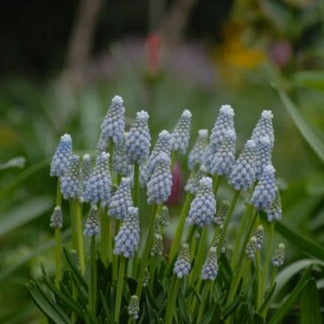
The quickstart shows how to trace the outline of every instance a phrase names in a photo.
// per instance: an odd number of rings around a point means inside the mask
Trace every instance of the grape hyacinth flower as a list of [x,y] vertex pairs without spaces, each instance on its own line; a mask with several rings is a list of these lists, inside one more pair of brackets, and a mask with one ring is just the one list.
[[126,154],[126,138],[128,134],[127,131],[124,135],[122,140],[119,145],[116,149],[113,155],[113,170],[123,176],[127,177],[131,175],[133,168],[133,167],[128,161]]
[[174,265],[173,272],[179,279],[186,277],[189,273],[191,269],[189,246],[187,243],[183,243],[179,253],[179,255]]
[[192,194],[196,194],[199,187],[200,180],[205,176],[205,173],[201,168],[196,171],[197,172],[191,173],[191,174],[186,184],[184,190]]
[[257,124],[253,130],[251,139],[255,141],[256,145],[258,145],[262,137],[267,137],[270,139],[271,149],[272,150],[274,143],[274,135],[272,121],[273,115],[271,111],[269,110],[264,110],[261,115],[260,119],[258,120]]
[[273,166],[269,165],[264,168],[264,171],[260,180],[254,190],[251,200],[251,204],[253,204],[257,209],[261,210],[265,210],[271,207],[272,203],[275,199],[276,187],[274,174],[275,170],[274,170]]
[[172,150],[175,151],[179,151],[183,154],[185,154],[188,146],[190,137],[191,119],[192,115],[190,111],[187,109],[185,109],[182,114],[176,126],[171,135],[171,140]]
[[253,184],[255,180],[255,164],[256,146],[254,140],[248,140],[245,145],[239,157],[234,166],[229,178],[229,183],[237,190],[246,190],[250,188]]
[[60,206],[57,206],[55,207],[50,219],[50,227],[54,229],[58,229],[62,228],[63,224],[63,214]]
[[117,219],[122,220],[126,217],[129,207],[133,206],[131,191],[131,182],[130,178],[122,178],[121,182],[118,188],[112,197],[109,203],[109,216],[110,216]]
[[130,163],[134,164],[135,163],[142,164],[148,159],[151,143],[151,138],[148,125],[148,120],[149,116],[146,111],[141,111],[136,113],[136,118],[126,138],[126,154],[128,159]]
[[170,223],[170,219],[169,210],[167,206],[163,206],[159,215],[158,216],[158,222],[161,227],[167,227]]
[[246,247],[246,248],[245,252],[249,259],[253,260],[255,257],[256,251],[258,247],[257,238],[254,236],[252,236],[249,241]]
[[217,203],[217,210],[216,215],[214,219],[214,223],[218,226],[223,226],[227,214],[230,206],[230,204],[228,200],[222,200],[218,202]]
[[82,163],[81,167],[82,175],[82,179],[84,183],[90,178],[91,172],[91,156],[88,154],[84,154],[82,157]]
[[99,234],[100,232],[100,224],[98,216],[98,209],[96,205],[92,205],[89,212],[89,215],[86,221],[84,231],[84,235],[87,236],[94,236]]
[[129,303],[128,310],[128,315],[134,319],[135,320],[137,320],[139,317],[139,299],[137,295],[132,295]]
[[101,132],[99,141],[98,146],[98,151],[102,152],[107,150],[109,139],[112,139],[117,148],[123,140],[125,125],[124,117],[125,109],[123,105],[123,100],[121,96],[116,95],[112,100],[109,108],[101,126]]
[[147,185],[147,191],[148,203],[151,204],[153,203],[160,204],[166,201],[171,194],[172,178],[170,167],[171,162],[169,157],[164,153],[160,153],[156,166],[150,180]]
[[51,162],[50,173],[51,176],[55,176],[59,177],[63,176],[64,173],[68,167],[72,158],[72,139],[70,135],[68,134],[63,134],[65,135],[61,136],[60,141],[53,157]]
[[256,154],[256,178],[259,180],[261,178],[264,169],[267,165],[272,164],[271,161],[272,150],[270,138],[268,136],[264,136],[259,139],[257,143]]
[[270,207],[267,209],[265,211],[267,215],[267,220],[270,222],[275,220],[279,221],[282,217],[282,212],[281,199],[280,194],[278,189],[276,187],[275,198]]
[[80,157],[77,155],[73,155],[73,156],[70,161],[70,163],[67,169],[64,173],[64,174],[61,178],[61,190],[63,198],[67,200],[70,199],[78,199],[81,201],[83,200],[82,195],[81,174]]
[[259,225],[257,228],[254,236],[256,237],[257,247],[259,249],[261,249],[264,238],[264,229],[262,225]]
[[101,152],[97,157],[95,166],[88,181],[86,181],[85,188],[84,196],[84,200],[92,205],[100,203],[103,207],[108,205],[111,193],[111,178],[109,168],[109,153]]
[[154,256],[162,256],[163,252],[163,237],[161,233],[161,227],[158,225],[155,230],[154,237],[154,241],[153,246],[151,251],[151,255]]
[[129,207],[128,212],[126,216],[118,233],[115,238],[115,242],[114,255],[121,255],[125,257],[125,258],[129,258],[133,257],[135,253],[138,249],[140,237],[140,232],[138,212],[138,208],[134,207]]
[[212,179],[208,177],[203,177],[200,181],[199,187],[195,197],[190,206],[190,209],[187,218],[187,223],[191,225],[195,225],[199,227],[207,226],[213,221],[216,210],[216,203],[213,192],[212,183]]
[[201,278],[204,280],[215,280],[218,272],[217,255],[216,253],[217,251],[216,247],[212,246],[210,249],[205,262],[203,265],[201,273]]
[[224,132],[224,139],[220,142],[219,147],[210,166],[210,174],[224,175],[229,176],[232,170],[235,163],[235,153],[236,135],[233,130],[228,130]]
[[200,165],[204,162],[203,161],[209,141],[208,138],[208,130],[206,129],[202,129],[198,131],[198,137],[193,147],[189,153],[188,158],[188,167],[191,171],[195,166],[196,164]]
[[279,267],[283,265],[284,261],[285,245],[282,243],[280,243],[275,251],[274,257],[273,258],[272,263],[275,267]]

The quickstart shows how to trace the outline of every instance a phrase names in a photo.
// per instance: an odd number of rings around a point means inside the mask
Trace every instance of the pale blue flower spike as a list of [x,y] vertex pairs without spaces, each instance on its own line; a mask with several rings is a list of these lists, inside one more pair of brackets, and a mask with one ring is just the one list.
[[207,225],[211,224],[214,218],[216,211],[216,201],[214,197],[212,185],[212,179],[208,177],[204,177],[200,180],[200,184],[197,193],[190,206],[190,209],[187,218],[186,222],[190,225],[195,225],[199,227],[207,226]]
[[111,138],[117,148],[123,140],[125,125],[124,115],[125,113],[125,108],[123,104],[123,100],[121,96],[116,95],[113,99],[101,126],[101,132],[99,142],[97,147],[99,152],[102,152],[108,150],[108,143]]
[[229,183],[237,190],[246,190],[250,188],[253,184],[255,180],[255,172],[256,146],[254,140],[248,140],[245,145],[238,159],[237,160],[229,177]]
[[82,194],[81,171],[80,158],[78,155],[73,155],[73,156],[67,169],[64,174],[61,178],[61,184],[60,182],[61,191],[63,198],[67,200],[70,199],[77,199],[81,201],[83,201]]
[[262,137],[269,137],[271,146],[271,150],[272,150],[274,143],[274,134],[272,122],[273,115],[271,111],[269,110],[264,110],[261,115],[261,116],[256,125],[252,133],[252,135],[251,139],[255,141],[256,145],[258,145]]
[[155,203],[156,204],[160,204],[166,202],[171,193],[172,181],[172,176],[170,168],[171,161],[169,156],[164,153],[160,153],[153,173],[147,185],[147,195],[149,204]]
[[211,169],[212,163],[214,159],[215,155],[217,151],[217,147],[215,144],[211,143],[209,143],[205,150],[205,154],[203,156],[202,167],[201,165],[202,170],[206,173],[210,173],[211,175]]
[[127,177],[131,175],[133,171],[133,167],[129,162],[126,155],[126,138],[128,134],[126,131],[125,133],[122,140],[119,145],[116,149],[113,155],[113,170],[123,176]]
[[138,208],[134,207],[129,207],[128,212],[117,235],[116,234],[115,240],[114,255],[120,255],[126,258],[130,258],[134,256],[134,255],[138,249],[140,238],[140,230],[138,212]]
[[262,225],[259,225],[256,230],[254,236],[256,237],[257,243],[257,248],[260,249],[261,249],[263,243],[264,237],[264,229]]
[[275,198],[270,207],[271,208],[266,209],[265,211],[267,215],[267,220],[270,222],[274,221],[278,221],[282,219],[282,212],[281,199],[280,194],[278,188],[276,188],[276,191]]
[[216,247],[211,247],[208,254],[205,262],[202,268],[201,274],[201,278],[204,280],[215,280],[218,272],[217,255],[216,251],[217,251]]
[[57,206],[55,207],[50,219],[50,227],[54,229],[58,229],[62,228],[63,224],[63,214],[60,206]]
[[187,243],[183,243],[181,247],[178,257],[174,265],[173,272],[179,279],[186,277],[189,273],[191,269],[189,246]]
[[171,142],[172,150],[182,152],[180,153],[185,154],[188,146],[190,137],[191,121],[192,114],[191,113],[188,109],[185,109],[182,114],[175,128],[171,134]]
[[283,265],[284,261],[285,249],[285,245],[282,243],[280,243],[275,251],[275,252],[274,256],[272,260],[272,264],[276,267],[279,267]]
[[276,192],[275,175],[275,170],[272,165],[267,165],[264,169],[262,176],[254,190],[251,200],[251,204],[253,204],[258,210],[262,210],[264,211],[270,208],[275,199]]
[[131,191],[131,182],[130,178],[122,178],[121,182],[119,186],[114,194],[111,198],[108,211],[109,215],[110,216],[119,220],[124,220],[127,214],[129,207],[133,206],[132,196]]
[[184,189],[188,192],[192,194],[196,194],[199,187],[200,181],[205,175],[205,171],[204,173],[201,168],[196,171],[197,172],[192,173],[188,179]]
[[99,234],[100,232],[100,223],[98,215],[98,209],[96,205],[92,205],[90,209],[88,217],[85,224],[84,233],[85,236],[94,236]]
[[267,136],[263,136],[258,140],[257,144],[256,153],[256,179],[260,179],[262,175],[264,168],[268,165],[273,163],[271,163],[272,157],[272,148],[270,138]]
[[88,180],[85,184],[84,200],[92,205],[99,204],[104,207],[108,205],[111,193],[111,178],[109,168],[109,153],[101,152],[97,157],[95,166]]
[[69,165],[72,158],[72,139],[70,135],[68,134],[64,134],[61,138],[51,162],[50,173],[51,176],[55,176],[59,177],[63,176],[64,173]]
[[209,142],[208,135],[208,130],[206,129],[202,129],[198,131],[198,136],[196,141],[188,156],[188,167],[191,171],[196,165],[200,165],[203,163],[205,154],[206,154],[206,150]]
[[151,144],[151,138],[148,123],[149,114],[145,111],[141,111],[136,113],[136,118],[132,126],[126,139],[126,154],[128,159],[130,163],[134,164],[135,163],[141,164],[145,162],[148,158]]
[[235,162],[235,157],[236,135],[233,130],[228,130],[224,132],[224,137],[220,144],[218,149],[210,166],[210,172],[213,176],[215,174],[229,176],[233,169]]

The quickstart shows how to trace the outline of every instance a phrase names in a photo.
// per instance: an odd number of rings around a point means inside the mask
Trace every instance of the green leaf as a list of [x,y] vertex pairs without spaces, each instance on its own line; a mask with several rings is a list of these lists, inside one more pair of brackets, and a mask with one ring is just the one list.
[[0,222],[0,237],[17,228],[34,219],[48,211],[52,205],[52,198],[45,196],[30,199],[7,212],[1,217]]
[[320,309],[319,294],[317,289],[315,280],[313,278],[308,281],[308,282],[306,286],[304,287],[301,299],[301,324],[317,323],[321,323],[321,314]]
[[288,297],[274,313],[270,320],[267,324],[277,324],[282,323],[282,321],[289,312],[294,305],[297,300],[297,299],[307,283],[310,277],[311,271],[311,266],[310,266],[299,281],[298,283]]
[[320,90],[324,92],[324,71],[301,71],[294,74],[292,81],[297,86],[302,86]]

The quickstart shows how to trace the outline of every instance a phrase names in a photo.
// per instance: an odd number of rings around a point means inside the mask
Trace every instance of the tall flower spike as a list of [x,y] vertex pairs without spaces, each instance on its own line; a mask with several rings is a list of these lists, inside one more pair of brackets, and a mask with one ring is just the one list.
[[283,265],[284,262],[285,246],[283,243],[280,243],[275,251],[275,253],[273,258],[272,263],[275,267],[279,267]]
[[259,181],[263,173],[264,168],[268,165],[271,164],[271,160],[272,150],[270,138],[268,136],[264,136],[259,139],[257,143],[256,154],[256,177]]
[[68,134],[63,134],[65,135],[61,136],[60,141],[53,157],[51,162],[50,173],[51,176],[55,176],[60,177],[62,176],[69,165],[72,158],[72,139],[70,135]]
[[255,236],[252,236],[249,241],[246,247],[246,248],[245,252],[249,259],[253,260],[255,258],[255,254],[258,246],[257,239]]
[[98,216],[98,210],[96,205],[92,205],[90,209],[89,214],[87,220],[85,224],[84,233],[84,235],[88,236],[92,236],[97,235],[100,233],[100,224]]
[[115,238],[115,242],[114,255],[121,255],[125,257],[125,258],[129,258],[133,257],[135,253],[138,249],[140,237],[140,231],[138,213],[138,208],[134,207],[129,207],[128,212],[120,229],[118,233]]
[[232,129],[225,131],[223,140],[220,142],[219,147],[211,164],[210,169],[210,173],[213,174],[224,175],[228,176],[231,172],[235,163],[235,154],[236,134]]
[[151,138],[148,125],[148,120],[149,116],[146,111],[141,111],[136,113],[136,118],[132,126],[126,139],[126,154],[128,159],[130,163],[134,164],[135,163],[141,164],[145,162],[148,158],[151,144]]
[[257,209],[261,210],[265,210],[271,207],[272,204],[275,199],[276,189],[275,179],[274,172],[275,172],[274,168],[270,165],[269,165],[264,168],[264,171],[260,180],[254,190],[251,200],[251,204],[253,204]]
[[261,138],[265,136],[270,138],[271,148],[272,150],[274,143],[274,135],[272,121],[273,115],[271,111],[269,110],[264,110],[261,115],[260,119],[258,120],[257,124],[253,130],[251,139],[254,140],[257,145],[258,145]]
[[122,220],[126,217],[129,207],[133,206],[131,191],[131,182],[130,178],[122,178],[121,182],[118,188],[112,197],[109,204],[109,216],[113,217],[117,219]]
[[133,170],[133,167],[129,162],[126,155],[126,138],[128,134],[127,131],[124,135],[122,140],[119,145],[116,149],[113,155],[113,170],[118,173],[125,177],[130,176]]
[[259,225],[256,230],[255,235],[257,242],[257,248],[260,249],[261,249],[264,237],[264,229],[262,225]]
[[121,96],[116,95],[112,100],[109,108],[101,126],[101,132],[98,147],[99,152],[106,151],[107,149],[107,144],[111,138],[117,148],[123,140],[125,124],[124,118],[125,108],[123,105],[123,100]]
[[137,295],[132,295],[130,301],[128,308],[128,315],[132,317],[135,321],[136,320],[139,318],[139,299]]
[[76,199],[83,200],[82,195],[81,174],[80,157],[77,155],[73,155],[73,156],[67,169],[64,174],[61,178],[61,191],[64,199],[68,200],[69,199]]
[[222,200],[218,202],[217,203],[217,209],[216,216],[214,219],[215,224],[221,227],[224,224],[226,216],[228,212],[230,205],[229,201],[227,200]]
[[234,112],[233,108],[229,105],[222,105],[219,111],[219,113],[216,120],[211,132],[210,137],[210,143],[214,145],[216,150],[217,151],[220,144],[223,140],[226,131],[230,130],[234,132],[235,134],[234,121]]
[[189,246],[187,243],[184,243],[181,248],[179,254],[179,255],[174,265],[173,272],[179,279],[186,277],[189,273],[191,269]]
[[60,206],[57,206],[55,207],[50,219],[50,227],[54,229],[58,229],[62,228],[63,224],[63,216],[62,211]]
[[108,205],[111,193],[111,178],[109,168],[109,154],[105,152],[101,152],[97,157],[95,166],[92,172],[90,177],[85,185],[84,200],[92,205],[100,203],[103,207]]
[[248,140],[245,145],[239,157],[234,166],[229,178],[229,183],[237,190],[246,190],[250,188],[253,184],[255,180],[255,162],[256,146],[254,140]]
[[169,132],[165,130],[162,130],[159,134],[158,139],[149,157],[147,164],[143,164],[143,168],[141,171],[141,179],[142,185],[146,185],[152,175],[153,172],[160,155],[160,153],[164,153],[170,156],[171,148],[171,136]]
[[267,215],[267,220],[270,222],[275,220],[279,221],[282,217],[282,212],[281,199],[280,194],[278,189],[276,188],[275,198],[270,207],[267,209],[265,211]]
[[208,130],[206,129],[202,129],[198,131],[198,137],[193,147],[189,153],[188,158],[188,167],[191,171],[197,164],[199,165],[203,163],[203,161],[209,141],[208,138]]
[[191,225],[196,225],[199,227],[207,226],[213,221],[216,210],[216,203],[213,192],[212,185],[212,179],[208,177],[204,177],[200,180],[200,184],[196,195],[190,206],[189,213],[186,222]]
[[183,154],[185,154],[188,146],[190,137],[191,119],[192,114],[189,110],[185,109],[182,114],[176,126],[171,135],[171,140],[172,150],[175,151],[179,151]]
[[172,176],[170,168],[170,164],[171,162],[169,157],[164,153],[160,153],[156,166],[150,180],[147,185],[147,191],[148,203],[150,204],[154,203],[159,204],[166,202],[171,193],[172,181]]
[[82,166],[81,164],[82,179],[84,183],[90,178],[91,172],[91,156],[88,154],[84,154],[82,157]]
[[192,194],[196,194],[197,191],[199,187],[200,180],[205,176],[205,172],[203,172],[201,168],[196,171],[191,173],[189,179],[188,179],[184,189],[185,189],[185,191],[189,192]]
[[202,268],[201,274],[201,278],[204,280],[215,280],[218,272],[217,256],[216,251],[216,247],[211,247],[208,254],[205,262]]

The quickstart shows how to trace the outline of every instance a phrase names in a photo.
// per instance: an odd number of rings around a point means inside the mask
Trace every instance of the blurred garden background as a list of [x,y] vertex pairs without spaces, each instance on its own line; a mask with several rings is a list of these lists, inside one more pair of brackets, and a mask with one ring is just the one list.
[[[263,109],[270,109],[274,112],[275,146],[273,158],[282,195],[284,223],[319,245],[324,244],[324,140],[324,2],[319,0],[87,0],[76,1],[3,0],[0,5],[0,215],[0,323],[29,323],[42,321],[42,316],[32,302],[24,285],[30,277],[39,275],[40,263],[53,268],[52,250],[52,232],[49,227],[49,217],[53,207],[56,187],[55,180],[49,177],[49,162],[61,135],[67,132],[75,138],[74,146],[82,151],[95,150],[100,130],[100,125],[112,97],[116,94],[123,96],[128,118],[143,107],[150,112],[150,125],[154,142],[160,129],[172,130],[184,107],[190,109],[193,115],[192,139],[196,136],[199,128],[211,128],[221,104],[231,104],[235,110],[239,149],[248,138]],[[298,278],[298,271],[315,260],[307,252],[297,248],[293,242],[284,239],[287,249],[287,264],[293,265],[291,279],[286,288],[292,287]],[[314,264],[318,300],[323,295],[324,279],[318,265]]]

